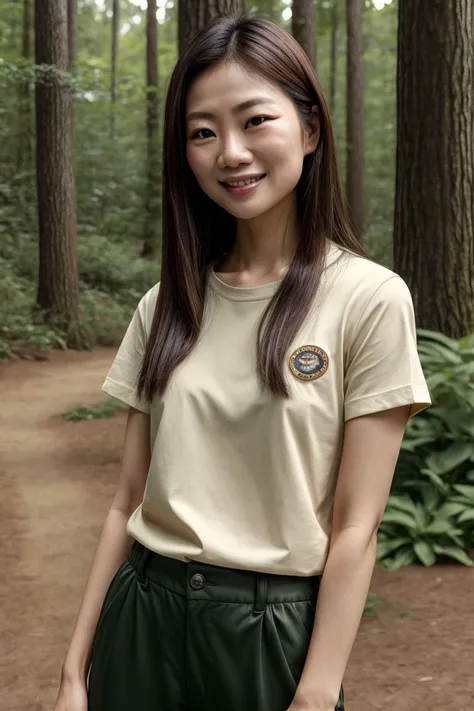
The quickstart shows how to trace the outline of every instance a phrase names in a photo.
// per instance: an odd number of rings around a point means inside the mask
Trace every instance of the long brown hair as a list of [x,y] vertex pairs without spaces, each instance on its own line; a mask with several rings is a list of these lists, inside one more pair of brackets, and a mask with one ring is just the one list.
[[260,382],[275,394],[286,398],[290,395],[282,372],[285,355],[300,327],[315,295],[323,271],[327,238],[360,255],[364,254],[351,228],[339,181],[333,132],[325,99],[310,62],[300,45],[281,26],[261,17],[248,14],[238,17],[220,17],[198,34],[181,55],[172,74],[166,98],[163,161],[163,230],[161,282],[156,307],[139,377],[138,389],[150,402],[156,393],[162,394],[174,369],[191,351],[199,335],[203,318],[207,273],[210,265],[232,249],[236,236],[236,219],[205,195],[186,161],[186,100],[191,84],[203,71],[224,60],[237,62],[278,86],[295,104],[303,121],[309,121],[315,104],[319,109],[320,137],[317,150],[305,158],[301,177],[296,189],[299,227],[299,239],[294,259],[263,315],[258,332],[257,371]]

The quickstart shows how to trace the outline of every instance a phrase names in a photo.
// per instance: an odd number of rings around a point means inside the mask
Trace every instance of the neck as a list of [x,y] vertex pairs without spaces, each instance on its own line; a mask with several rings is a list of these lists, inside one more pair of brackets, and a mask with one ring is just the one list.
[[268,274],[277,274],[287,268],[293,260],[298,238],[298,229],[296,209],[296,203],[292,195],[287,200],[274,207],[270,212],[251,220],[238,220],[236,242],[232,251],[225,260],[227,268],[231,271],[247,271],[263,275]]

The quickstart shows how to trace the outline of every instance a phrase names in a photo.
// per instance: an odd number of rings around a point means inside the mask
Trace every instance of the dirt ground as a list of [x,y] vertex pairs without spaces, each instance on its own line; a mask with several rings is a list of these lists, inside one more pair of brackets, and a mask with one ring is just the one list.
[[[53,711],[59,674],[102,520],[111,500],[118,471],[125,418],[123,414],[104,420],[75,423],[62,420],[61,413],[80,405],[96,403],[101,397],[100,384],[114,354],[109,349],[91,353],[55,352],[47,362],[20,361],[0,364],[0,568],[2,573],[0,581],[0,711]],[[375,573],[372,590],[385,601],[377,613],[363,619],[345,681],[348,711],[474,711],[474,571],[452,565],[425,569],[413,566],[394,573]]]

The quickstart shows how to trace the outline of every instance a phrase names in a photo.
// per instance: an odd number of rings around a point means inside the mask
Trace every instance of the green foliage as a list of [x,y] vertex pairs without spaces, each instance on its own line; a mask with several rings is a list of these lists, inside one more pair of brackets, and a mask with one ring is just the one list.
[[426,486],[420,488],[422,502],[417,502],[408,496],[391,496],[379,535],[378,554],[380,559],[386,559],[386,567],[392,570],[417,562],[429,567],[436,562],[438,556],[446,556],[467,565],[473,565],[472,561],[465,552],[465,542],[462,529],[458,526],[449,510],[443,502],[443,497],[434,489]]
[[364,615],[367,616],[376,614],[379,610],[380,606],[382,605],[384,601],[381,597],[372,592],[369,592],[365,605],[364,610]]
[[9,356],[12,348],[21,349],[25,347],[32,348],[36,350],[49,350],[53,348],[65,348],[65,343],[61,334],[44,325],[41,314],[33,309],[34,301],[31,283],[26,279],[11,273],[10,265],[4,258],[0,257],[0,358]]
[[474,548],[474,336],[455,341],[441,334],[419,330],[419,352],[433,400],[433,406],[409,422],[396,470],[393,488],[379,533],[378,556],[385,566],[392,569],[416,562],[431,566],[441,557],[451,558],[466,565],[473,565],[467,554]]
[[123,302],[137,301],[152,285],[158,281],[159,273],[159,266],[157,262],[140,259],[138,252],[138,248],[134,250],[132,245],[125,244],[121,241],[114,242],[102,236],[94,235],[80,241],[78,247],[80,277],[82,282],[92,288],[100,290]]
[[63,414],[63,419],[70,421],[79,421],[97,419],[110,418],[118,412],[126,410],[127,406],[123,403],[115,399],[108,399],[92,406],[81,406],[71,411],[69,411]]
[[[137,254],[137,248],[125,242],[113,242],[102,237],[93,236],[81,238],[79,246],[80,295],[84,330],[89,336],[88,347],[117,345],[141,296],[159,280],[159,263],[142,259]],[[8,357],[12,351],[34,350],[47,351],[57,347],[65,348],[64,333],[45,325],[42,315],[35,307],[36,293],[37,253],[36,245],[28,235],[21,235],[16,241],[5,233],[0,248],[0,357]]]

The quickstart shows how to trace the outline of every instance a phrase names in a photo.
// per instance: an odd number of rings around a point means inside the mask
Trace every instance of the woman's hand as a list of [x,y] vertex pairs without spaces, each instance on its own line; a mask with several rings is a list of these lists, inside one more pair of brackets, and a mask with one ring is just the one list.
[[298,688],[292,703],[287,711],[335,711],[339,700],[334,701],[332,697],[328,692],[324,692],[320,688],[316,691],[305,688],[302,685]]
[[288,710],[289,711],[335,711],[335,707],[331,706],[323,705],[317,702],[304,701],[300,701],[295,699],[292,703]]
[[79,678],[72,680],[63,680],[61,683],[54,711],[87,711],[88,707],[87,692],[86,682]]

